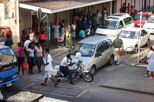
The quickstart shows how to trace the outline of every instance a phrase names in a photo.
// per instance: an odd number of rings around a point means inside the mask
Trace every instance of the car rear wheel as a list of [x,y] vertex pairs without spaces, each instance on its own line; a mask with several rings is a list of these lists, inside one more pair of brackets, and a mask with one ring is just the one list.
[[94,76],[96,72],[96,66],[94,64],[91,68],[90,73]]
[[146,45],[149,46],[150,44],[150,39],[148,39]]
[[111,56],[109,61],[109,65],[113,65],[114,63],[114,58],[115,57]]

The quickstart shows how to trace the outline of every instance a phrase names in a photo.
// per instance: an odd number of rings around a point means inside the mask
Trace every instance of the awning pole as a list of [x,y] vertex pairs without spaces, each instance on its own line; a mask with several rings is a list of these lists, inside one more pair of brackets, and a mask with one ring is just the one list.
[[102,5],[102,24],[104,20],[104,2]]
[[49,22],[48,13],[47,16],[47,39],[48,49],[50,49],[49,42]]
[[70,10],[70,49],[72,49],[72,10]]

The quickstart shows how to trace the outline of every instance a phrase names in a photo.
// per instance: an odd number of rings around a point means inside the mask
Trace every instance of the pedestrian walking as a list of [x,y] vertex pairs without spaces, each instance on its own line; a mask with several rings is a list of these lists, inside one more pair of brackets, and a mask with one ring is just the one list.
[[55,25],[52,26],[54,37],[56,46],[57,48],[57,39],[59,38],[59,34],[60,26],[59,27],[58,22],[56,22]]
[[25,30],[22,30],[21,41],[22,39],[22,43],[23,45],[26,40],[27,35]]
[[66,47],[69,48],[70,48],[70,44],[71,36],[71,31],[70,33],[71,29],[71,26],[70,28],[69,22],[67,22],[65,28],[65,35],[64,33],[66,40]]
[[35,56],[34,55],[34,50],[32,42],[31,44],[30,42],[29,47],[27,50],[27,55],[29,68],[29,74],[34,74],[33,71],[34,64],[34,60]]
[[11,49],[13,44],[12,38],[10,38],[9,34],[6,34],[6,38],[7,37],[5,41],[5,46],[9,46]]
[[131,7],[129,3],[128,2],[127,11],[128,15],[129,14],[131,10]]
[[40,74],[41,70],[41,66],[44,64],[43,59],[43,51],[42,46],[41,48],[39,41],[37,44],[36,42],[35,51],[35,56],[36,64],[38,68],[38,71]]
[[114,56],[116,64],[119,65],[120,63],[121,56],[119,55],[118,51],[122,50],[124,46],[123,47],[123,42],[119,37],[119,35],[116,35],[116,39],[113,41],[113,45],[115,49],[114,55],[115,57]]
[[49,50],[47,49],[45,49],[45,55],[44,60],[45,74],[45,78],[44,83],[40,84],[42,85],[46,85],[48,79],[52,80],[54,82],[55,86],[55,88],[58,84],[59,83],[55,80],[54,79],[51,75],[51,70],[52,72],[53,68],[52,64],[53,60],[50,54],[49,55]]
[[153,73],[154,71],[154,51],[153,47],[149,47],[148,49],[149,51],[148,56],[141,62],[145,62],[147,60],[148,61],[147,72],[147,73],[143,76],[148,77],[149,72],[151,72],[151,77],[149,78],[153,79],[154,77]]
[[[20,74],[20,66],[21,68],[23,61],[24,63],[24,57],[23,52],[24,52],[20,42],[18,42],[17,54],[18,68],[18,74]],[[24,75],[24,69],[22,69],[22,75]]]
[[107,17],[108,13],[106,8],[104,8],[104,19]]

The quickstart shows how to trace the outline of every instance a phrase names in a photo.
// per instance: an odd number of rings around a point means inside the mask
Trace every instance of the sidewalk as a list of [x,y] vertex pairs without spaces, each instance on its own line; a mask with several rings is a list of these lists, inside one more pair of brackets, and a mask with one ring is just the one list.
[[118,66],[114,66],[103,69],[105,70],[100,71],[96,74],[95,78],[97,81],[100,87],[110,88],[123,90],[136,92],[150,94],[154,94],[154,79],[150,79],[150,74],[149,77],[144,77],[144,75],[146,72],[146,68],[139,67],[135,67],[124,65],[120,65]]

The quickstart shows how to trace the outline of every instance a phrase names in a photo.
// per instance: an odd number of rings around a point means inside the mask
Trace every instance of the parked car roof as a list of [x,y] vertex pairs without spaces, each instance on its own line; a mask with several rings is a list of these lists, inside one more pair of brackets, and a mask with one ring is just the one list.
[[127,13],[116,13],[111,15],[107,17],[106,18],[106,19],[110,19],[120,21],[120,20],[125,18],[128,17],[132,17]]
[[91,36],[89,37],[88,37],[78,42],[81,43],[94,44],[100,43],[101,42],[105,40],[108,40],[110,38],[106,36]]

